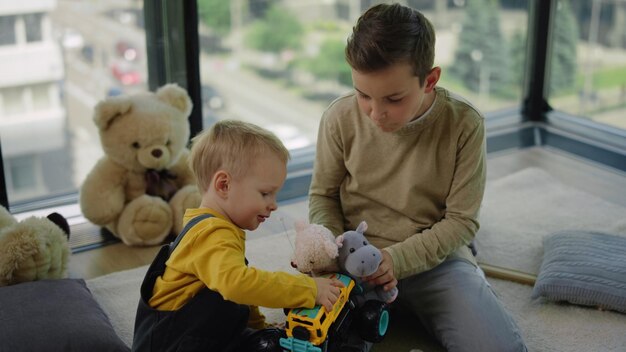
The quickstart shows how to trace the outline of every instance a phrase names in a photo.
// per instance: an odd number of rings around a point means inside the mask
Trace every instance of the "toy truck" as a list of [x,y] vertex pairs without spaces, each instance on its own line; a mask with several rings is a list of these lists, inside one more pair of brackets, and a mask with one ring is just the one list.
[[358,324],[358,330],[362,338],[371,342],[380,342],[386,333],[389,321],[389,314],[387,305],[383,302],[371,300],[358,307],[353,296],[358,294],[359,288],[349,276],[337,273],[324,275],[326,277],[335,278],[343,282],[345,287],[341,288],[340,296],[330,311],[326,310],[324,306],[318,305],[313,308],[295,308],[288,311],[285,328],[287,337],[280,339],[280,345],[284,350],[294,352],[334,352],[346,338],[350,326],[354,323]]

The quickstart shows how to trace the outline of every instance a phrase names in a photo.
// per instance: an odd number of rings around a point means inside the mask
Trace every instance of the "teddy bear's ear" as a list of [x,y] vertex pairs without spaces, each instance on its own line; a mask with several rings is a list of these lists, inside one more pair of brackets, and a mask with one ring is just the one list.
[[176,84],[167,84],[158,89],[156,93],[157,97],[161,100],[167,103],[177,109],[185,113],[185,116],[188,116],[191,112],[193,106],[190,98],[186,91],[182,88]]
[[132,106],[131,100],[127,97],[112,97],[98,103],[95,107],[95,111],[93,120],[100,130],[107,130],[115,119],[119,116],[128,112]]
[[0,229],[5,228],[3,227],[8,227],[17,223],[17,221],[10,213],[7,209],[2,206],[0,206]]
[[358,232],[362,234],[364,234],[368,227],[367,223],[364,221],[362,221],[358,226],[356,230],[356,232]]
[[323,248],[330,258],[334,258],[338,257],[338,246],[335,242],[331,241],[324,241],[323,244]]
[[304,220],[297,220],[294,222],[294,226],[297,232],[301,232],[302,231],[306,228],[307,224]]
[[66,219],[61,214],[54,212],[47,216],[48,219],[59,227],[66,235],[69,240],[70,231],[70,228],[68,223]]

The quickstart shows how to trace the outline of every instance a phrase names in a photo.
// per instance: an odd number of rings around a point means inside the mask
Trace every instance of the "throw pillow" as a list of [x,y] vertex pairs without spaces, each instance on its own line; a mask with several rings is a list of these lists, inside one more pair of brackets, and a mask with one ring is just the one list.
[[104,312],[93,298],[83,279],[60,279],[28,282],[0,288],[0,339],[3,351],[127,351],[131,350],[118,337]]
[[561,231],[546,237],[543,242],[544,250],[543,261],[532,294],[532,298],[543,297],[552,301],[565,301],[575,304],[590,306],[626,313],[626,237],[622,237],[603,233],[586,231]]

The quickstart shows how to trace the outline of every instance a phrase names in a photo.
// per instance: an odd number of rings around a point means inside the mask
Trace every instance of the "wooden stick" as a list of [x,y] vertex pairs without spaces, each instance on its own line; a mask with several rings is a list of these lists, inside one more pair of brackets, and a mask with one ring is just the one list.
[[479,263],[479,265],[483,270],[487,276],[492,277],[497,279],[501,279],[515,282],[531,286],[534,286],[537,277],[535,275],[523,272],[483,263]]

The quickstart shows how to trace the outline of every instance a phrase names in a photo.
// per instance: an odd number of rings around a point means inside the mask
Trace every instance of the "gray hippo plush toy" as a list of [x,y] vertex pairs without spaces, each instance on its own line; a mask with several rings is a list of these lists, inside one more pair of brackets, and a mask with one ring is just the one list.
[[375,273],[382,260],[382,254],[380,250],[368,242],[364,235],[367,228],[367,223],[363,220],[354,231],[347,231],[336,238],[336,242],[339,247],[338,261],[341,271],[350,275],[363,290],[362,296],[364,301],[371,300],[377,300],[389,303],[393,302],[398,294],[397,286],[386,292],[381,285],[373,287],[359,279]]

